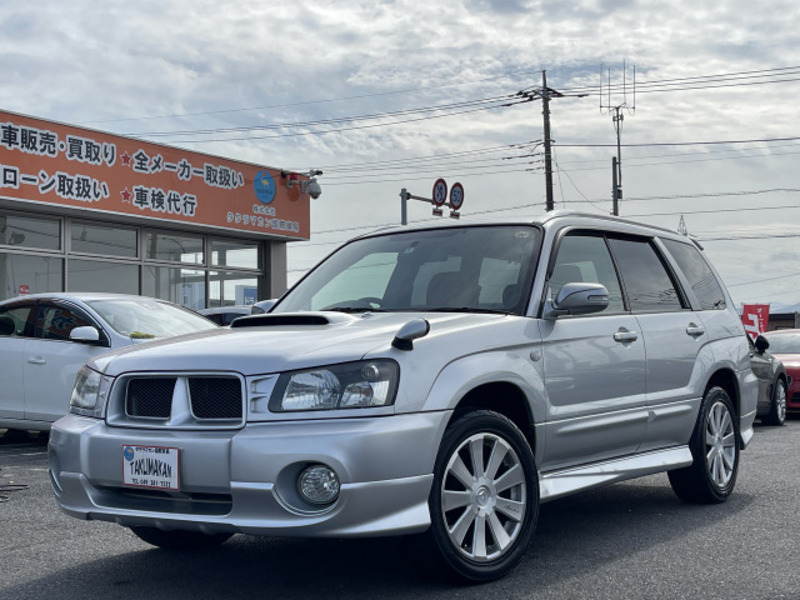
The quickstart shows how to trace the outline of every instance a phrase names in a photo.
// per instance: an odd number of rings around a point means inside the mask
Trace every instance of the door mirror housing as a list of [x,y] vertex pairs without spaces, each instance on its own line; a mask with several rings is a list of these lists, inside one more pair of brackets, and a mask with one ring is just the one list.
[[754,341],[754,345],[756,350],[759,354],[763,354],[769,347],[769,343],[767,339],[762,335],[758,335]]
[[93,326],[82,326],[72,329],[69,335],[71,341],[93,345],[106,345],[103,341],[97,328]]
[[555,299],[548,299],[545,306],[544,318],[553,319],[563,316],[569,316],[589,314],[603,311],[609,306],[609,294],[607,288],[601,284],[595,283],[581,283],[568,283],[563,286]]

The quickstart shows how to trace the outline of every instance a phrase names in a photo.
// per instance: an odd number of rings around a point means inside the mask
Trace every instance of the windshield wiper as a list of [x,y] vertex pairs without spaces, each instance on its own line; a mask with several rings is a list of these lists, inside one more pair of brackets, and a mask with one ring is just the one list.
[[415,311],[424,312],[444,312],[467,313],[492,314],[501,314],[506,315],[513,314],[511,311],[502,309],[493,309],[470,307],[437,307],[433,308],[414,309]]
[[386,310],[378,308],[374,308],[359,306],[360,307],[352,306],[335,306],[335,307],[320,309],[326,311],[340,312],[352,314],[355,313],[376,312],[374,313],[383,312],[387,312]]

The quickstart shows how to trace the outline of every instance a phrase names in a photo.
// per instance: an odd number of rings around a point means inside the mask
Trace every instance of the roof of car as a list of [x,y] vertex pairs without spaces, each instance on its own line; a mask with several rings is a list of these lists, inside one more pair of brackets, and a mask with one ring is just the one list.
[[140,299],[161,300],[156,298],[131,294],[125,294],[101,292],[44,292],[18,296],[1,301],[0,304],[27,299],[75,299],[83,301],[107,299],[125,299],[136,300]]
[[530,219],[496,220],[474,220],[454,221],[448,220],[428,221],[411,225],[393,225],[377,229],[360,235],[356,238],[409,231],[414,231],[457,227],[519,225],[540,225],[544,226],[555,221],[574,220],[585,221],[589,224],[615,224],[630,227],[640,228],[654,232],[659,232],[674,238],[679,237],[693,242],[692,237],[684,236],[676,231],[611,215],[591,213],[567,210],[553,210],[536,216]]

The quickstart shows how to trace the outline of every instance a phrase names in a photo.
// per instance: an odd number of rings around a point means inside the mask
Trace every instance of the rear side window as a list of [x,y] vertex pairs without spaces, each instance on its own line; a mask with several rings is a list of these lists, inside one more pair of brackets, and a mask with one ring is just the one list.
[[672,240],[662,240],[670,253],[687,279],[699,302],[702,310],[724,309],[726,306],[725,297],[722,287],[700,251],[693,245]]
[[32,304],[27,304],[22,306],[17,306],[4,310],[0,310],[0,336],[16,337],[20,337],[24,335],[25,326],[28,319]]
[[632,311],[677,311],[683,308],[679,295],[670,275],[655,249],[648,240],[609,239],[609,244],[619,267],[626,294]]

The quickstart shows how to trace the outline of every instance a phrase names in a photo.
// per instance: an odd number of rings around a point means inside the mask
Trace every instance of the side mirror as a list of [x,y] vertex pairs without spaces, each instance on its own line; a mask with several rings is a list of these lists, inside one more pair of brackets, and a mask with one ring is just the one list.
[[69,335],[70,340],[79,343],[94,345],[102,345],[102,343],[98,329],[92,326],[81,326],[72,329]]
[[545,307],[544,318],[553,319],[560,316],[589,314],[604,311],[609,305],[609,292],[602,284],[594,283],[567,283],[560,290],[555,300],[548,300]]
[[413,319],[402,326],[396,335],[392,342],[392,346],[400,350],[409,351],[413,349],[413,340],[426,336],[430,330],[430,325],[428,321],[424,319]]
[[759,354],[763,354],[769,347],[769,343],[767,339],[762,335],[758,335],[754,341],[754,345],[756,349]]
[[251,307],[251,314],[261,314],[268,313],[271,308],[276,304],[278,299],[269,299],[254,303]]

